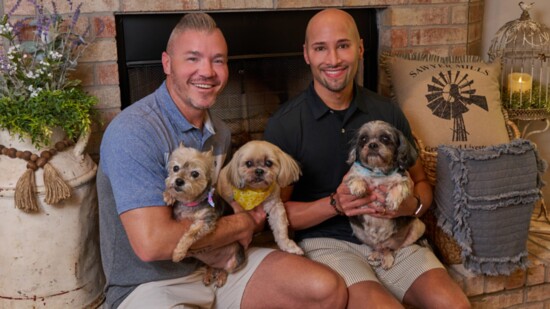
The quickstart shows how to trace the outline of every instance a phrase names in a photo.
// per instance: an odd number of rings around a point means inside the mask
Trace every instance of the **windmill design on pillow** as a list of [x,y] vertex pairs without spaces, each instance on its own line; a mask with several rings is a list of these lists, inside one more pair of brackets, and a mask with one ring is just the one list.
[[428,85],[428,93],[426,97],[428,100],[428,106],[431,110],[432,114],[443,119],[453,120],[452,141],[467,141],[468,134],[464,120],[463,114],[469,111],[469,106],[473,104],[487,111],[488,111],[488,104],[485,96],[476,95],[476,89],[471,88],[475,81],[469,79],[468,73],[462,73],[459,69],[455,72],[449,70],[446,72],[439,72],[439,74],[432,76],[432,83]]

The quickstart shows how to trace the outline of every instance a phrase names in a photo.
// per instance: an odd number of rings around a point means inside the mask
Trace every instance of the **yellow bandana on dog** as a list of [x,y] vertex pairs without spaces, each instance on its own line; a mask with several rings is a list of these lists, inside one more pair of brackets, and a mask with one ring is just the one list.
[[239,203],[245,210],[249,210],[253,209],[264,201],[272,192],[275,186],[273,185],[268,188],[264,190],[240,189],[233,187],[233,199]]

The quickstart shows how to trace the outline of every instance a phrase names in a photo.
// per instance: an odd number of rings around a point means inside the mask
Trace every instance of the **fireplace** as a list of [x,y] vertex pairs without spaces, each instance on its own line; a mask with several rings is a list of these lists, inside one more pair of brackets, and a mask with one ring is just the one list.
[[[214,113],[228,123],[232,131],[234,148],[249,140],[260,138],[267,120],[280,104],[302,91],[311,81],[310,71],[302,56],[302,47],[307,21],[318,11],[314,10],[290,10],[288,11],[250,11],[228,12],[209,12],[223,32],[229,47],[229,82],[212,109]],[[165,78],[160,59],[171,30],[181,17],[183,13],[174,13],[168,14],[155,13],[151,14],[115,14],[121,97],[121,108],[124,108],[155,90]],[[375,9],[370,8],[346,9],[355,19],[364,42],[365,52],[363,67],[357,77],[357,81],[375,92],[378,84],[377,78],[378,38]]]

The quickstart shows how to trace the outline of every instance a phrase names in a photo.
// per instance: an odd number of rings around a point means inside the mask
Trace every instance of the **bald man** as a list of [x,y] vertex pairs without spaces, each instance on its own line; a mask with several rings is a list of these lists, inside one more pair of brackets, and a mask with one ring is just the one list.
[[428,247],[414,244],[397,251],[395,264],[386,271],[381,266],[369,264],[366,257],[373,251],[370,247],[360,242],[353,234],[347,216],[362,215],[366,214],[380,218],[395,218],[401,216],[421,216],[432,204],[432,190],[419,160],[409,171],[414,184],[413,193],[405,199],[396,211],[386,211],[378,205],[385,200],[384,188],[371,188],[371,193],[362,199],[351,195],[347,186],[341,183],[350,166],[346,163],[352,139],[358,128],[366,122],[376,120],[389,122],[402,131],[409,140],[413,142],[409,123],[400,109],[385,98],[355,84],[354,79],[363,56],[364,47],[354,20],[348,13],[337,9],[326,9],[316,14],[308,23],[303,49],[304,59],[310,67],[313,78],[312,84],[298,96],[285,103],[270,119],[264,137],[294,157],[302,165],[303,175],[287,193],[291,195],[290,201],[285,203],[291,226],[295,231],[295,238],[310,258],[330,266],[344,278],[348,288],[348,308],[403,308],[403,303],[419,308],[470,308],[468,299]]

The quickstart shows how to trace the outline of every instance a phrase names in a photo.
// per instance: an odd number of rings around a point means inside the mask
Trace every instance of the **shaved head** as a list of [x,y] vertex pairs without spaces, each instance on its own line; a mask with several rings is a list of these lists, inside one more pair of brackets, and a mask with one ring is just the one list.
[[339,25],[347,28],[352,38],[358,41],[360,40],[360,36],[355,22],[352,16],[348,13],[344,11],[338,9],[330,8],[321,11],[313,16],[308,23],[306,30],[305,38],[305,42],[307,45],[311,35],[312,31],[313,32],[323,28],[330,28]]

